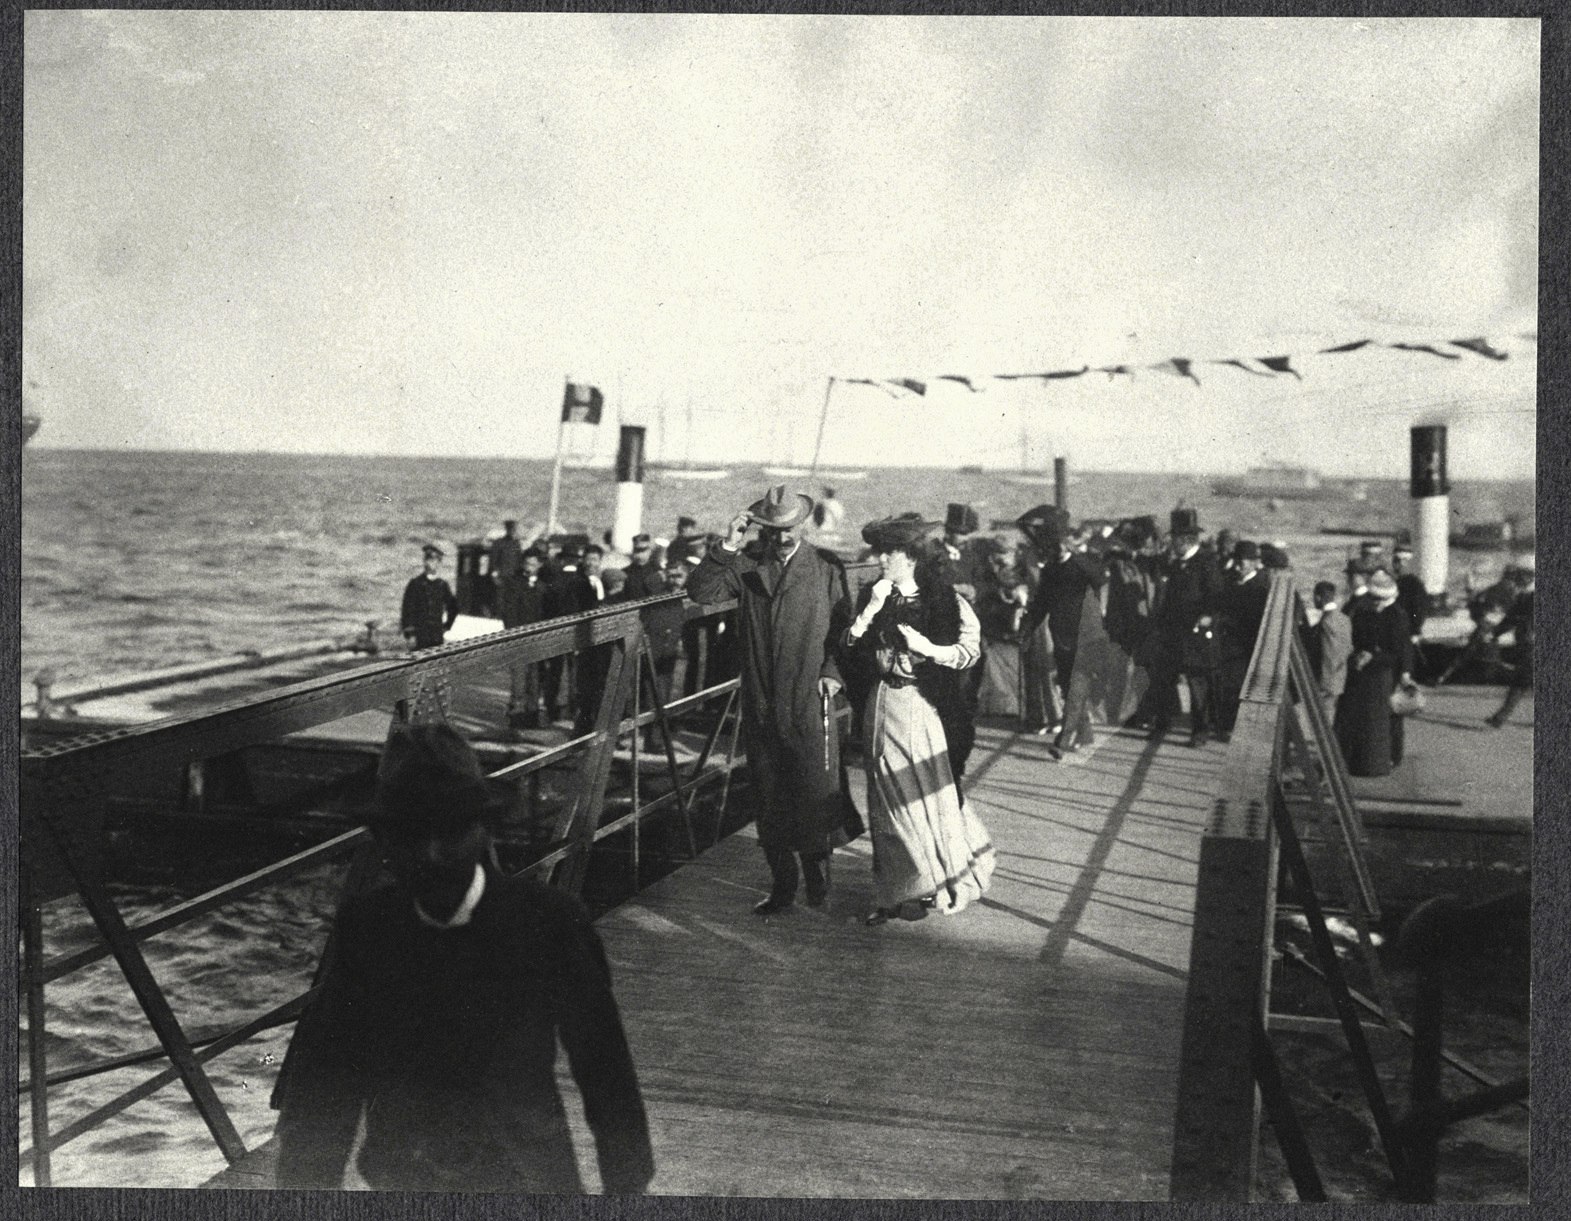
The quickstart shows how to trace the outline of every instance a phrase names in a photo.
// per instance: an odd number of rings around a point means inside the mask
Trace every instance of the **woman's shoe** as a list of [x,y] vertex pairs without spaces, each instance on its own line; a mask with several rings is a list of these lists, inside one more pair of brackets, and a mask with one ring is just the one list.
[[863,922],[865,926],[874,927],[886,923],[894,913],[890,909],[878,908],[864,917]]

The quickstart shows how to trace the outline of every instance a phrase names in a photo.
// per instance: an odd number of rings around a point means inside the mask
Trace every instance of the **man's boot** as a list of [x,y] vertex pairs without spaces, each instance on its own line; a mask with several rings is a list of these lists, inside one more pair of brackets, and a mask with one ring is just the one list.
[[795,854],[787,849],[765,849],[765,856],[771,872],[772,884],[769,896],[754,906],[754,914],[766,916],[786,911],[793,906],[799,877]]

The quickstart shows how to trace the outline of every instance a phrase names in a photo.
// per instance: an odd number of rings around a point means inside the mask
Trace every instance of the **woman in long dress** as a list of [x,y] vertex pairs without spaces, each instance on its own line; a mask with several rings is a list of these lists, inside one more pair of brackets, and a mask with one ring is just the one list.
[[862,592],[854,619],[845,633],[853,698],[859,706],[868,762],[868,803],[878,907],[865,919],[876,926],[897,915],[913,920],[931,911],[958,913],[987,889],[996,859],[987,831],[965,801],[959,784],[975,733],[966,706],[960,674],[978,662],[981,630],[975,614],[947,578],[942,557],[926,540],[936,525],[910,513],[868,524],[862,534],[881,565],[881,578]]
[[1391,711],[1390,700],[1396,685],[1411,686],[1412,649],[1408,616],[1397,600],[1397,581],[1383,568],[1370,576],[1367,596],[1349,602],[1352,650],[1346,686],[1338,704],[1334,728],[1351,775],[1375,778],[1389,774],[1403,757],[1404,721]]

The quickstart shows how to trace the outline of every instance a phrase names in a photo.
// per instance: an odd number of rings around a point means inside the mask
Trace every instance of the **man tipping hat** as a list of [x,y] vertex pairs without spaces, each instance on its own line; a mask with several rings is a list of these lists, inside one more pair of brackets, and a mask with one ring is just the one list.
[[779,484],[731,519],[726,536],[711,546],[688,580],[687,595],[705,606],[737,599],[741,659],[742,728],[759,840],[771,873],[771,892],[754,909],[759,916],[780,913],[792,907],[800,879],[805,875],[807,904],[821,906],[829,890],[830,851],[861,830],[841,777],[837,741],[824,716],[824,703],[843,687],[833,645],[842,625],[836,614],[850,607],[844,565],[834,553],[803,543],[798,530],[812,513],[814,500]]

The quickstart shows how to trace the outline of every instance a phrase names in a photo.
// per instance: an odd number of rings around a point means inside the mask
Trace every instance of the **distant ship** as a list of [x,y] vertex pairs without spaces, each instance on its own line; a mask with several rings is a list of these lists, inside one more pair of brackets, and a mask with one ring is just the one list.
[[1212,492],[1218,496],[1237,497],[1254,497],[1276,499],[1320,499],[1341,497],[1341,489],[1325,485],[1319,473],[1311,468],[1281,464],[1271,464],[1251,468],[1242,476],[1218,479],[1212,483]]
[[649,469],[657,473],[663,479],[694,480],[715,480],[728,477],[731,473],[730,468],[681,466],[668,466],[661,464],[651,464]]
[[33,414],[23,414],[22,419],[22,442],[24,446],[37,432],[41,425],[41,417]]

